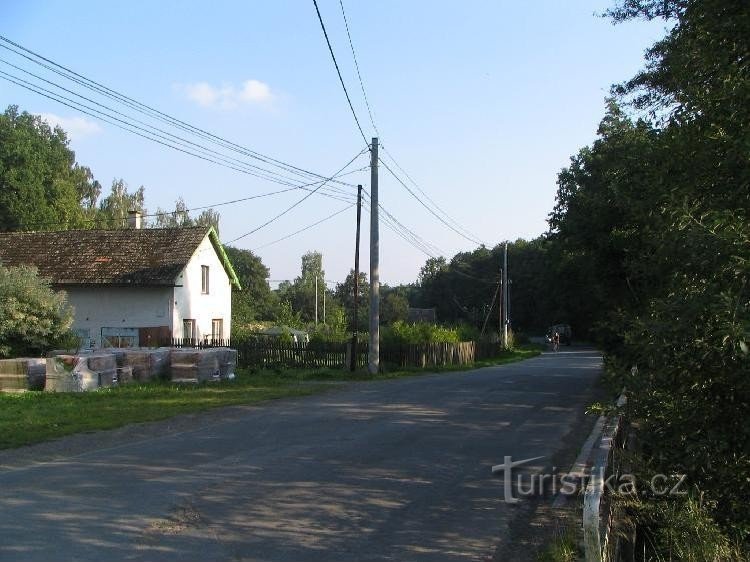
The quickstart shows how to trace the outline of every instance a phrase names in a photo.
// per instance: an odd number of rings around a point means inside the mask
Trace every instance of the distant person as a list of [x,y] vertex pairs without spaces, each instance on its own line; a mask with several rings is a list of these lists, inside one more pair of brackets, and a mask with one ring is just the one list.
[[553,351],[557,352],[559,350],[560,340],[560,335],[558,331],[555,331],[552,338],[553,347]]

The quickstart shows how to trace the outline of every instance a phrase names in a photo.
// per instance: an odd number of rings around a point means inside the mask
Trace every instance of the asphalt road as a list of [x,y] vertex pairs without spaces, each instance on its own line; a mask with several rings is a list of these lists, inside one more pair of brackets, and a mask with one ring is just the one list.
[[593,351],[575,350],[545,355],[520,363],[474,371],[350,385],[324,394],[233,410],[228,419],[195,417],[195,427],[182,432],[151,437],[43,463],[26,462],[0,471],[0,561],[225,561],[445,561],[488,560],[518,514],[517,507],[503,501],[503,480],[491,474],[491,467],[510,455],[516,460],[540,456],[550,460],[567,448],[573,456],[586,437],[580,419],[601,368],[601,357]]

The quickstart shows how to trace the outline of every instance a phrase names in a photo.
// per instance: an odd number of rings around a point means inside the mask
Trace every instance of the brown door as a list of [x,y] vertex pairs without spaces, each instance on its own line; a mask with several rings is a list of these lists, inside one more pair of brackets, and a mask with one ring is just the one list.
[[168,326],[139,328],[139,345],[145,347],[156,347],[169,344],[171,337],[170,331]]

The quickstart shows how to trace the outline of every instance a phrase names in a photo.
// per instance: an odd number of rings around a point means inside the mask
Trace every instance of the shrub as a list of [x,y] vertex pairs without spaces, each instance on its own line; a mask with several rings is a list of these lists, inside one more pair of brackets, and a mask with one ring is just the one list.
[[388,327],[381,329],[381,342],[386,345],[422,344],[425,343],[453,343],[461,341],[457,330],[432,324],[424,323],[418,323],[410,324],[398,321]]
[[5,267],[0,263],[0,357],[15,357],[27,355],[38,355],[70,338],[70,329],[73,319],[73,310],[67,303],[65,294],[53,291],[48,280],[38,276],[36,268],[26,266],[14,267]]

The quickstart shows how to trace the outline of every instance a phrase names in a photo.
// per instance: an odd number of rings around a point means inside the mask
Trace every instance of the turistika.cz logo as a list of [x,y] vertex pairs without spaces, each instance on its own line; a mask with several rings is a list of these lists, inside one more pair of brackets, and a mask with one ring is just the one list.
[[503,476],[504,494],[504,501],[508,503],[518,503],[521,497],[528,497],[548,495],[556,495],[571,496],[579,494],[590,478],[599,478],[607,494],[634,495],[648,492],[655,496],[679,496],[687,493],[684,487],[686,475],[680,474],[672,475],[656,474],[649,480],[639,482],[635,475],[627,473],[606,475],[602,472],[598,473],[586,470],[582,473],[559,473],[555,466],[550,473],[526,473],[521,470],[514,470],[544,458],[536,457],[513,461],[512,456],[505,456],[503,463],[492,466],[492,474]]

